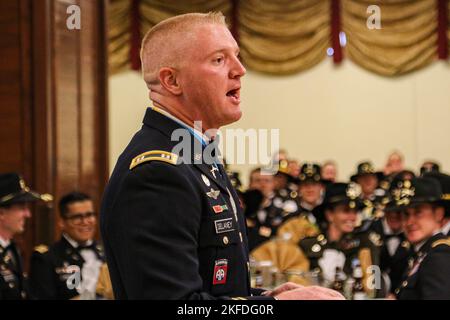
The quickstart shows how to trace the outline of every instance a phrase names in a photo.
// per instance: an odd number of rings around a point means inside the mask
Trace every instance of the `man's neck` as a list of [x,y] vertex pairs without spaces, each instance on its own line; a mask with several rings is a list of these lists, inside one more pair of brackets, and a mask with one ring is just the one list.
[[5,248],[11,243],[11,239],[13,238],[5,237],[4,237],[0,235],[0,246],[4,248]]
[[444,225],[443,225],[441,230],[444,235],[447,235],[449,233],[450,229],[450,219],[446,219]]
[[366,192],[368,193],[363,193],[362,195],[364,200],[371,200],[373,193],[374,192]]
[[71,237],[66,233],[63,233],[63,237],[70,243],[72,247],[76,248],[81,245],[88,245],[92,243],[92,240],[89,240],[85,242],[81,243],[77,241]]
[[391,227],[388,223],[386,219],[382,219],[382,223],[383,229],[385,235],[396,235],[402,232],[400,231],[402,230],[395,230],[391,228]]
[[307,209],[305,210],[311,211],[315,208],[316,204],[317,203],[312,203],[304,201],[301,201],[300,206],[301,204],[302,208]]
[[328,229],[328,237],[331,242],[339,241],[342,237],[343,233],[339,230],[332,224],[331,223]]
[[[211,126],[202,118],[200,114],[196,114],[183,107],[182,105],[176,104],[175,105],[153,101],[153,105],[158,108],[168,113],[174,117],[181,121],[187,125],[199,131],[203,134],[206,131],[212,131],[212,129],[218,129]],[[201,127],[197,127],[200,123]]]
[[431,235],[422,240],[417,242],[418,243],[413,243],[413,247],[415,251],[416,252],[420,251],[420,250],[423,246],[429,239],[433,237],[440,232],[440,229],[435,229]]
[[13,234],[12,234],[8,231],[2,228],[0,228],[0,239],[3,244],[9,244],[13,237]]

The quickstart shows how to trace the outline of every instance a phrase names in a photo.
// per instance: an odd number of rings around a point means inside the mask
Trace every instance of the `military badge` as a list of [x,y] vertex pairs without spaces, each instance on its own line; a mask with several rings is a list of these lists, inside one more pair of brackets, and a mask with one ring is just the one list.
[[203,181],[205,184],[205,185],[209,187],[210,186],[210,182],[208,178],[203,174],[201,176]]
[[227,279],[227,275],[228,261],[227,259],[220,259],[215,261],[214,272],[213,285],[225,284]]
[[209,192],[206,193],[207,196],[215,200],[217,200],[218,196],[220,195],[220,191],[218,190],[214,190],[212,187]]
[[414,197],[415,193],[415,188],[411,186],[411,181],[407,180],[400,182],[399,181],[398,188],[393,191],[393,195],[397,205],[401,206],[402,205],[409,205],[410,202],[412,197]]
[[347,197],[353,200],[357,199],[361,194],[362,192],[361,186],[358,184],[353,182],[349,184],[346,191],[346,193]]
[[224,211],[228,210],[228,209],[227,205],[216,205],[212,207],[214,211],[216,214],[221,213]]

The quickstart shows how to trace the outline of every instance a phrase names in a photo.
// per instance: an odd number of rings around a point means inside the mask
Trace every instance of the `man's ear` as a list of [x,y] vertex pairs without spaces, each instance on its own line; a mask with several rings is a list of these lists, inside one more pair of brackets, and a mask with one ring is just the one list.
[[64,230],[65,228],[65,222],[63,218],[61,216],[58,220],[58,225],[60,229],[60,230]]
[[445,214],[445,210],[444,208],[439,206],[440,207],[436,207],[435,210],[434,210],[437,221],[439,221],[441,223],[443,221]]
[[332,216],[333,214],[331,210],[330,209],[326,209],[325,212],[325,217],[327,221],[331,223],[332,221],[333,216]]
[[182,92],[181,86],[179,82],[179,79],[177,78],[178,74],[177,70],[168,67],[164,67],[159,70],[159,80],[161,84],[164,88],[170,92],[175,95],[180,95]]

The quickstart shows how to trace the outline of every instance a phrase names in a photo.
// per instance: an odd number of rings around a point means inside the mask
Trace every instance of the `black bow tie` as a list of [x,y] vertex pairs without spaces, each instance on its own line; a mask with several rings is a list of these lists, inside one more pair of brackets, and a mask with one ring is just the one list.
[[385,240],[388,240],[394,238],[400,238],[400,235],[398,234],[387,234],[389,235],[385,235]]
[[88,249],[89,250],[94,250],[95,252],[95,244],[93,243],[89,245],[79,245],[77,248],[77,250],[81,251],[82,250]]

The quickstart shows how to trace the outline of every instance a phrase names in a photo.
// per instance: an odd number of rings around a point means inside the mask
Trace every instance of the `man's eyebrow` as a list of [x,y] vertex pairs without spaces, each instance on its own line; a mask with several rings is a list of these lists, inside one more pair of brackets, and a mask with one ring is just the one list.
[[225,48],[219,49],[214,51],[207,55],[209,57],[214,55],[218,53],[224,53],[228,51],[234,51],[238,56],[240,53],[240,49],[238,48],[231,47],[227,47]]

